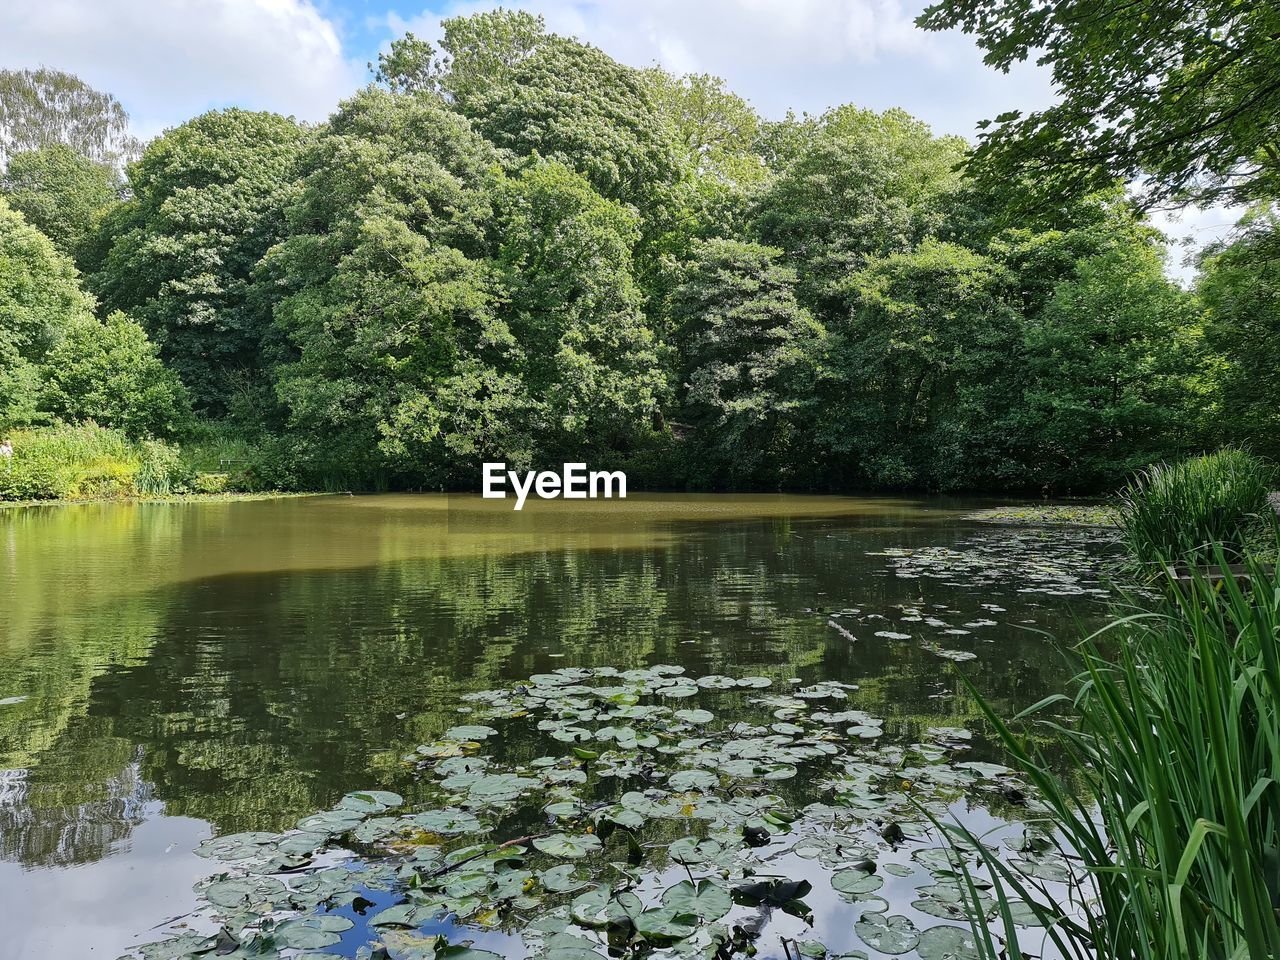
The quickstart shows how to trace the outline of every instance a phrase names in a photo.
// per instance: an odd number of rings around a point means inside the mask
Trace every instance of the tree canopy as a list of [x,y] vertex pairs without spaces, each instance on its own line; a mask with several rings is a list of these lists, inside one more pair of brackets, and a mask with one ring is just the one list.
[[1149,201],[1250,202],[1280,195],[1280,8],[1270,2],[1242,3],[1237,0],[1165,0],[1153,3],[1124,0],[1067,0],[1050,4],[1034,0],[940,0],[926,9],[918,23],[932,30],[963,28],[986,52],[986,62],[1003,71],[1029,58],[1049,67],[1060,100],[1051,107],[1025,115],[1015,110],[997,116],[973,155],[971,167],[995,182],[1015,177],[1033,185],[1035,195],[1049,199],[1092,192],[1117,179],[1133,182]]
[[159,345],[164,358],[190,388],[197,407],[209,414],[222,414],[237,391],[251,389],[257,378],[269,309],[253,295],[252,274],[263,254],[283,235],[286,208],[296,192],[294,164],[305,135],[293,121],[271,114],[232,109],[207,113],[173,129],[151,143],[130,171],[131,200],[104,221],[104,257],[88,281],[108,311],[123,310],[139,321]]
[[[259,482],[310,488],[472,489],[484,460],[524,469],[586,459],[664,488],[1100,491],[1119,484],[1132,469],[1224,440],[1274,450],[1274,217],[1260,212],[1245,236],[1207,255],[1194,292],[1165,277],[1166,248],[1133,197],[1265,195],[1271,77],[1257,78],[1270,13],[1210,6],[1199,22],[1179,4],[1168,7],[1173,61],[1159,60],[1143,6],[954,2],[929,9],[926,23],[971,27],[1000,67],[1040,49],[1063,78],[1063,105],[1035,118],[1009,118],[975,150],[904,112],[850,106],[768,120],[715,76],[630,68],[516,10],[446,18],[438,45],[407,34],[379,57],[374,79],[316,127],[240,108],[208,112],[164,133],[117,180],[103,139],[76,132],[77,110],[45,110],[0,180],[8,202],[0,210],[0,416],[5,423],[97,420],[142,436],[178,437],[189,428],[252,444]],[[1208,140],[1187,139],[1173,100],[1208,120],[1233,111]],[[89,115],[117,116],[112,105],[53,75],[18,80],[79,90]],[[1159,136],[1169,156],[1141,154]]]
[[38,150],[58,144],[65,145],[92,162],[117,165],[132,158],[137,152],[138,142],[129,132],[129,116],[113,95],[96,90],[74,75],[44,67],[32,70],[0,69],[0,165],[20,152]]

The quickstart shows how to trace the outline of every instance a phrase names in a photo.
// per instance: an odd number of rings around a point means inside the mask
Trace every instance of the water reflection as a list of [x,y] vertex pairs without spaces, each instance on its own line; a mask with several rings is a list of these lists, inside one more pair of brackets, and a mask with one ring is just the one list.
[[[779,681],[836,679],[859,684],[851,705],[886,718],[890,735],[917,739],[929,725],[980,726],[976,709],[953,668],[916,642],[886,640],[857,620],[831,620],[830,612],[852,607],[893,618],[905,606],[929,606],[971,621],[989,604],[1004,607],[995,624],[964,639],[979,656],[962,666],[983,692],[1012,709],[1060,690],[1070,668],[1055,646],[1028,628],[1058,631],[1098,613],[1073,598],[1019,594],[1017,583],[989,583],[979,591],[939,579],[898,576],[880,550],[955,545],[976,530],[955,505],[835,498],[652,497],[605,505],[532,504],[518,515],[507,504],[455,498],[388,496],[195,505],[97,505],[0,511],[0,697],[27,697],[0,710],[0,808],[0,857],[34,870],[150,856],[139,831],[157,814],[209,823],[216,832],[282,828],[353,789],[376,785],[415,794],[401,755],[453,725],[458,694],[563,666],[680,664],[693,673],[763,674]],[[102,942],[120,948],[164,913],[138,889],[102,887],[134,927]],[[24,880],[20,901],[40,886]],[[14,886],[0,878],[11,904]]]

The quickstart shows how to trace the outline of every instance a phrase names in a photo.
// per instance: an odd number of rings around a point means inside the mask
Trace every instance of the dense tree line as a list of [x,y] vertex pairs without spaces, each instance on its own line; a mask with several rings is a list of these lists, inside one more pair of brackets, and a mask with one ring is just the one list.
[[254,440],[258,476],[279,486],[428,489],[475,486],[481,460],[502,459],[521,468],[581,459],[631,470],[634,483],[658,487],[1078,491],[1102,490],[1145,463],[1228,439],[1276,454],[1277,224],[1261,213],[1243,238],[1206,256],[1198,290],[1185,291],[1164,277],[1164,243],[1114,174],[1086,177],[1035,203],[1038,172],[1012,162],[991,176],[1000,141],[987,141],[975,155],[960,138],[938,136],[905,112],[844,108],[768,122],[714,77],[629,69],[592,47],[546,32],[539,18],[503,10],[447,20],[439,49],[410,35],[394,42],[376,67],[376,83],[357,92],[318,128],[238,108],[207,113],[163,134],[120,172],[119,128],[110,97],[102,124],[86,123],[83,91],[70,121],[38,95],[40,76],[5,74],[0,90],[23,90],[21,123],[4,126],[0,219],[0,427],[89,418],[140,436],[184,437],[195,424]]

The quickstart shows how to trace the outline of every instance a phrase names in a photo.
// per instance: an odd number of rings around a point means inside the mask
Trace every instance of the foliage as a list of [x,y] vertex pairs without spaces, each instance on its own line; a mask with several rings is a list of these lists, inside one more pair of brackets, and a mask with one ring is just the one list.
[[92,315],[93,302],[80,288],[78,277],[69,259],[54,248],[53,244],[0,198],[0,424],[19,425],[33,422],[37,417],[40,377],[38,368],[51,348],[62,338],[69,323]]
[[942,0],[929,7],[918,21],[929,30],[964,29],[987,51],[986,62],[1003,70],[1032,57],[1051,68],[1060,102],[1025,116],[1014,110],[995,118],[996,128],[985,134],[974,156],[974,167],[996,182],[1025,176],[1047,202],[1100,187],[1115,179],[1138,180],[1148,198],[1238,202],[1275,197],[1280,189],[1280,128],[1280,59],[1275,39],[1280,29],[1280,15],[1272,4],[1243,4],[1228,0],[1173,0],[1157,6],[1100,0],[1076,0],[1048,5],[1029,0]]
[[801,274],[802,302],[819,312],[820,320],[843,312],[847,305],[837,288],[849,273],[863,267],[871,256],[905,252],[935,229],[942,215],[942,199],[957,181],[952,167],[961,159],[964,143],[957,138],[935,138],[927,126],[897,108],[880,114],[847,106],[829,111],[812,124],[802,127],[793,160],[784,167],[759,200],[755,227],[766,242],[783,249]]
[[1233,561],[1241,559],[1260,531],[1265,531],[1276,519],[1267,498],[1277,479],[1276,469],[1241,449],[1226,449],[1172,464],[1158,463],[1141,472],[1120,496],[1120,528],[1131,556],[1142,565],[1212,561],[1215,551],[1222,551]]
[[731,183],[752,184],[761,182],[769,171],[755,151],[761,129],[761,119],[749,103],[726,88],[722,78],[706,74],[673,75],[658,67],[644,72],[653,102],[671,124],[685,155],[685,162],[702,177]]
[[89,161],[110,165],[118,165],[136,155],[139,142],[128,133],[129,118],[122,106],[112,95],[95,90],[73,75],[45,67],[32,70],[0,70],[0,166],[22,152],[39,150],[57,144],[64,144]]
[[[437,456],[423,461],[400,452],[417,429],[416,443],[478,453],[503,444],[504,419],[516,424],[527,402],[516,381],[492,365],[515,347],[510,333],[494,313],[494,279],[482,257],[492,208],[486,187],[495,158],[492,148],[434,96],[405,96],[369,89],[346,102],[303,157],[304,189],[291,215],[290,236],[268,257],[263,270],[288,293],[275,308],[275,322],[289,340],[294,356],[276,370],[276,386],[302,467],[338,487],[385,482],[391,470],[402,484],[438,483],[451,476],[457,462]],[[414,425],[443,406],[450,417]],[[391,461],[381,446],[389,431],[395,431]]]
[[586,177],[593,187],[606,198],[634,204],[644,212],[652,209],[663,187],[677,180],[679,171],[674,131],[656,108],[643,75],[610,59],[597,49],[557,37],[549,37],[506,71],[468,91],[458,104],[482,135],[499,147],[523,156],[532,154],[559,160]]
[[1042,469],[1060,485],[1078,489],[1103,489],[1117,485],[1127,473],[1189,445],[1193,438],[1199,389],[1196,380],[1200,349],[1199,332],[1192,298],[1165,277],[1159,253],[1150,243],[1128,247],[1117,246],[1077,264],[1075,277],[1056,285],[1043,310],[1026,326],[1025,343],[1028,385],[1017,417],[1026,436],[1037,444]]
[[682,417],[693,427],[702,483],[724,476],[733,485],[767,484],[803,475],[804,461],[802,424],[824,338],[824,329],[795,300],[796,273],[778,262],[783,251],[733,240],[710,240],[695,246],[668,307],[680,359]]
[[140,326],[118,311],[101,322],[87,315],[74,320],[44,359],[45,374],[41,408],[62,421],[93,421],[107,427],[120,429],[133,438],[171,436],[185,429],[191,413],[187,393],[177,376],[160,362],[157,349]]
[[951,243],[927,240],[914,250],[875,258],[839,285],[840,296],[854,304],[848,320],[832,327],[831,347],[818,386],[821,410],[815,432],[821,448],[873,485],[888,487],[934,486],[949,489],[979,486],[1006,454],[1011,438],[989,419],[993,412],[1007,410],[1017,403],[1017,380],[1010,380],[1010,363],[1020,350],[1020,318],[1003,298],[1007,278],[999,263]]
[[155,139],[129,173],[133,197],[119,215],[108,220],[111,237],[105,260],[89,280],[107,310],[124,310],[147,330],[160,346],[162,356],[188,386],[198,409],[210,414],[222,414],[238,378],[259,370],[270,313],[251,285],[252,273],[260,258],[283,234],[285,206],[294,198],[293,165],[305,135],[292,120],[272,114],[232,109],[203,114]]
[[538,403],[536,452],[553,461],[611,450],[625,451],[644,433],[657,413],[666,387],[653,334],[642,315],[640,294],[632,274],[632,251],[639,239],[639,220],[630,210],[597,194],[583,177],[554,161],[531,166],[498,190],[497,267],[504,290],[503,316],[519,348],[518,369],[526,393]]
[[50,239],[61,252],[76,259],[82,244],[97,228],[105,212],[120,200],[121,186],[119,175],[112,167],[91,161],[64,144],[58,143],[43,148],[14,155],[0,179],[0,190],[10,205]]
[[1224,442],[1243,443],[1274,461],[1280,460],[1280,371],[1280,216],[1273,210],[1253,220],[1237,240],[1210,252],[1203,263],[1197,291],[1205,312],[1205,341],[1221,364],[1216,379],[1220,392],[1217,405],[1209,409],[1211,435]]
[[189,476],[180,463],[177,449],[156,440],[133,441],[120,430],[113,430],[89,422],[77,425],[61,424],[33,430],[18,430],[13,432],[13,461],[0,468],[0,500],[80,499],[177,492],[187,489]]
[[[215,110],[165,133],[130,170],[123,204],[111,200],[110,172],[59,143],[14,157],[5,189],[80,263],[106,314],[119,309],[142,327],[189,391],[195,412],[252,440],[256,481],[344,489],[472,487],[480,460],[506,460],[517,469],[586,457],[637,470],[647,485],[1087,492],[1111,487],[1136,468],[1223,441],[1274,452],[1271,220],[1259,213],[1242,239],[1209,256],[1195,298],[1163,279],[1161,242],[1116,180],[1085,177],[1083,192],[1028,210],[1037,182],[1016,170],[979,178],[961,168],[969,147],[896,109],[879,113],[850,106],[766,122],[716,76],[630,69],[592,47],[549,32],[540,16],[501,9],[445,19],[438,46],[407,34],[378,59],[377,80],[314,130],[270,114]],[[0,324],[0,415],[10,424],[39,422],[45,356],[76,311],[44,309],[45,332],[33,341],[31,309],[20,323]],[[1106,28],[1061,20],[1079,4],[1038,12],[1013,33],[1117,37],[1135,22],[1121,11]],[[66,390],[52,407],[123,423],[98,400],[78,408]],[[1001,18],[986,19],[980,37],[1001,34]],[[1238,22],[1252,31],[1263,20],[1240,12]]]
[[[1277,956],[1280,951],[1280,921],[1273,906],[1280,844],[1280,797],[1273,778],[1280,761],[1280,579],[1255,561],[1249,568],[1251,587],[1242,587],[1231,577],[1213,584],[1198,572],[1189,586],[1168,582],[1168,598],[1154,611],[1121,618],[1080,647],[1085,665],[1073,698],[1055,697],[1028,712],[1067,747],[1091,783],[1084,796],[1052,774],[1041,755],[988,707],[984,708],[1017,765],[1037,790],[1055,843],[1070,850],[1083,869],[1038,880],[1021,873],[963,828],[951,828],[963,856],[975,849],[994,886],[989,894],[979,888],[967,861],[968,905],[974,918],[987,914],[995,900],[1005,933],[1001,939],[978,921],[973,926],[981,957],[1019,959],[1028,956],[1018,943],[1017,924],[1038,923],[1060,956],[1080,960],[1099,956],[1156,960]],[[1068,720],[1045,717],[1066,707]]]

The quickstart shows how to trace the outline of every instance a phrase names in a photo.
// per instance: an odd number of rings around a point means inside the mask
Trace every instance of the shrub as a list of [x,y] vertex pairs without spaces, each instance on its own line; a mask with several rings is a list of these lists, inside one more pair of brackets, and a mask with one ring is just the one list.
[[15,452],[9,465],[0,464],[0,500],[24,500],[98,498],[139,494],[158,495],[187,492],[194,478],[194,472],[186,467],[177,448],[159,441],[132,442],[123,432],[88,423],[17,431],[11,434]]
[[188,394],[176,375],[162,364],[157,347],[150,341],[142,327],[118,311],[101,322],[92,317],[82,317],[68,324],[64,337],[50,349],[45,363],[46,379],[42,407],[58,418],[71,421],[90,420],[123,430],[133,437],[159,436],[168,437],[185,429],[191,419]]
[[1139,565],[1180,562],[1193,563],[1213,557],[1213,544],[1220,545],[1229,561],[1240,560],[1268,526],[1274,525],[1275,515],[1267,500],[1276,479],[1275,469],[1241,449],[1229,448],[1174,464],[1157,464],[1140,473],[1120,496],[1120,527],[1130,553]]
[[218,494],[228,492],[231,488],[229,475],[225,473],[196,473],[192,486],[194,492],[204,494]]
[[148,440],[140,444],[141,459],[135,484],[137,493],[145,495],[158,496],[187,492],[190,488],[194,477],[184,463],[180,451],[175,447],[160,441]]

